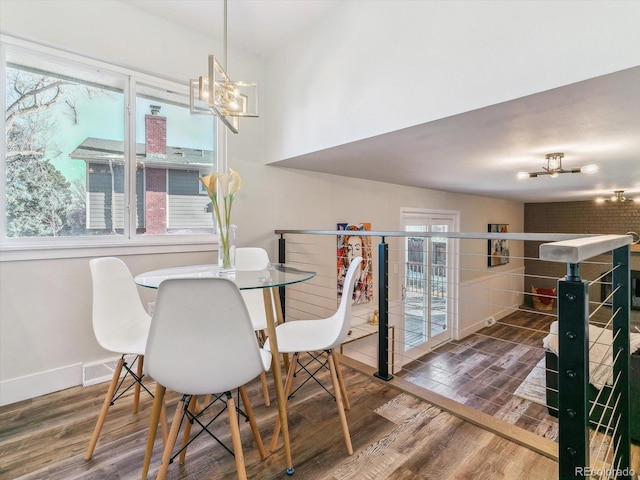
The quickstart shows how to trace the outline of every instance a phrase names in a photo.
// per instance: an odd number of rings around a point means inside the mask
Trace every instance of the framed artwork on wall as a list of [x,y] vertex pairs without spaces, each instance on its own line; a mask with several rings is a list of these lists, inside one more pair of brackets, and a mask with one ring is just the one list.
[[[507,264],[509,263],[509,242],[505,239],[488,239],[488,266],[491,267]],[[508,233],[508,224],[488,224],[488,232],[490,233],[494,232],[501,233]]]
[[337,272],[338,304],[342,296],[344,281],[351,259],[361,255],[363,260],[356,275],[356,281],[353,296],[353,304],[362,304],[372,301],[373,297],[372,259],[371,244],[371,236],[362,236],[358,232],[371,230],[371,223],[365,223],[353,224],[345,223],[337,223],[337,230],[344,230],[346,234],[337,236]]

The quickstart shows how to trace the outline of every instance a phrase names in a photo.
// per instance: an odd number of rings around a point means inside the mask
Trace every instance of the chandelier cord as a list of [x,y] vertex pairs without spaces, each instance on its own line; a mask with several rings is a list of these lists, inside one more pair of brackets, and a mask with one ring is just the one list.
[[223,68],[226,72],[227,70],[227,15],[227,0],[224,0],[224,12],[223,35]]

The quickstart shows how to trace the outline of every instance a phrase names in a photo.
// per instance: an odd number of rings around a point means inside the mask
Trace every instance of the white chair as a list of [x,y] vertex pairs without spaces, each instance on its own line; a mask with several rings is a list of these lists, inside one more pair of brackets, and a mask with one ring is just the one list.
[[[349,266],[344,283],[342,297],[337,311],[330,318],[307,320],[294,320],[283,323],[276,327],[277,344],[279,352],[284,354],[293,353],[285,384],[285,395],[290,398],[293,388],[294,377],[303,370],[310,374],[316,382],[320,383],[313,375],[326,366],[330,371],[336,404],[341,422],[346,447],[349,455],[353,453],[351,440],[345,413],[350,408],[347,393],[335,348],[340,346],[348,334],[350,325],[352,298],[357,274],[363,257],[355,257]],[[304,365],[300,362],[299,355],[303,352],[309,352],[311,356],[311,362],[318,360],[324,354],[328,355],[325,362],[314,372],[309,372],[308,363]],[[280,427],[278,418],[270,448],[273,452],[276,448]],[[264,348],[269,350],[269,339],[266,340]]]
[[[241,290],[243,297],[251,318],[254,329],[261,345],[266,341],[267,319],[265,309],[264,298],[262,289]],[[269,267],[270,263],[269,257],[265,249],[255,247],[244,247],[236,249],[236,269],[242,271],[250,271],[265,270]],[[266,379],[266,375],[262,372],[261,379],[263,390],[263,394],[266,406],[270,406],[270,398]]]
[[[249,400],[244,385],[270,368],[271,354],[259,347],[247,309],[238,288],[231,280],[223,278],[204,278],[200,279],[169,279],[160,283],[155,310],[145,353],[147,372],[157,383],[142,476],[147,477],[163,398],[167,388],[182,394],[163,453],[158,479],[165,478],[181,425],[186,417],[180,461],[184,461],[191,423],[197,423],[213,437],[213,433],[198,420],[209,406],[224,398],[231,430],[233,449],[239,478],[246,478],[236,406],[230,391],[238,388],[246,413],[240,412],[248,418],[260,455],[264,459],[266,455]],[[197,396],[218,393],[212,403],[199,410]]]
[[[252,271],[265,270],[270,266],[270,261],[267,253],[264,249],[255,247],[244,247],[236,249],[236,270],[245,271]],[[253,289],[249,290],[242,290],[241,292],[250,314],[250,316],[256,332],[264,332],[267,328],[267,322],[262,289]]]
[[[110,406],[134,385],[133,411],[137,414],[141,386],[152,396],[142,382],[144,353],[151,320],[142,304],[132,276],[127,266],[116,257],[93,258],[89,263],[92,276],[93,290],[92,320],[95,337],[100,345],[107,350],[121,355],[115,369],[87,450],[85,456],[86,461],[91,458],[107,415]],[[129,364],[126,357],[134,355],[135,359]],[[133,383],[125,384],[128,375],[133,379]],[[166,421],[163,421],[163,430],[166,437]],[[119,378],[124,367],[125,371],[124,379]],[[138,364],[136,371],[132,370],[134,364]]]

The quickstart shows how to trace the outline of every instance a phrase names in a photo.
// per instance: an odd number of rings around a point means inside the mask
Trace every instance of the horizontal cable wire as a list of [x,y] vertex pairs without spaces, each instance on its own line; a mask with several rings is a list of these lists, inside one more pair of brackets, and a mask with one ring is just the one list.
[[[439,242],[425,238],[424,245],[430,244],[433,249],[421,251],[420,261],[411,261],[404,238],[387,238],[388,266],[388,320],[395,334],[389,333],[389,351],[397,373],[419,385],[494,415],[506,412],[511,402],[525,402],[513,394],[517,388],[528,383],[530,377],[547,351],[541,340],[549,334],[549,325],[558,318],[555,305],[547,311],[532,309],[533,299],[544,299],[557,303],[557,296],[529,291],[531,285],[556,285],[561,275],[544,272],[555,263],[527,255],[509,255],[511,265],[502,265],[504,271],[477,266],[479,261],[486,262],[487,253],[461,251],[454,253],[451,246],[471,246],[471,240]],[[319,242],[318,236],[286,234],[286,263],[301,269],[318,272],[312,282],[287,287],[286,312],[287,320],[325,317],[335,311],[340,296],[336,294],[338,269],[341,259],[336,253],[338,242],[328,234]],[[374,238],[369,237],[373,280],[371,302],[352,306],[353,317],[350,333],[355,339],[344,344],[345,353],[376,366],[379,331],[369,323],[373,310],[378,309],[378,249]],[[618,311],[605,319],[601,318],[620,288],[607,281],[617,267],[611,269],[611,262],[590,260],[580,263],[581,269],[599,269],[593,280],[586,280],[587,287],[602,288],[604,299],[596,300],[592,294],[587,303],[589,323],[609,330]],[[615,430],[618,402],[612,404],[616,382],[609,390],[599,389],[589,408],[589,418],[601,407],[593,424],[595,432]],[[530,414],[528,405],[515,421],[531,424],[546,422],[557,425],[557,419],[537,413]],[[590,446],[598,458],[609,456],[613,447],[599,438]],[[611,355],[611,345],[607,343],[607,350],[603,361],[590,360],[590,365],[612,369],[607,360]],[[590,349],[603,344],[602,333],[591,340]],[[559,393],[544,381],[541,388],[551,394]],[[546,367],[543,376],[559,374],[556,370]],[[435,245],[445,243],[446,252],[436,252]],[[547,406],[543,397],[541,408],[557,411],[557,406]],[[448,331],[450,338],[441,342],[435,340]],[[458,318],[458,331],[447,319]],[[536,267],[525,273],[525,261]],[[489,326],[484,325],[489,318],[496,322]],[[431,324],[424,322],[431,315]],[[434,270],[427,270],[430,262]]]

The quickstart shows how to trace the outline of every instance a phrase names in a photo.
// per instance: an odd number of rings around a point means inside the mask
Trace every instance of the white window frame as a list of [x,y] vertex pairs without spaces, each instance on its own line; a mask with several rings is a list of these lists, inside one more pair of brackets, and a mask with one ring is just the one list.
[[[85,257],[91,256],[178,252],[211,251],[217,243],[217,234],[183,235],[136,235],[135,223],[136,209],[129,203],[126,207],[128,214],[123,236],[75,236],[50,238],[38,237],[29,238],[25,237],[17,238],[6,237],[6,207],[5,177],[0,184],[0,220],[2,227],[0,234],[0,261]],[[173,80],[130,69],[6,35],[0,33],[0,77],[6,80],[6,60],[8,52],[21,52],[58,62],[74,64],[85,69],[90,68],[105,72],[105,74],[125,78],[125,149],[128,153],[127,158],[135,158],[135,140],[136,96],[136,88],[139,83],[175,92],[184,93],[188,98],[188,86]],[[128,177],[124,186],[129,195],[128,202],[135,201],[136,188],[135,181],[136,162],[128,161]],[[5,174],[6,150],[6,141],[0,151],[0,171]],[[0,105],[1,111],[6,112],[6,99],[3,91]],[[5,131],[5,114],[0,117],[0,130]],[[217,119],[212,116],[212,128],[215,133]]]

